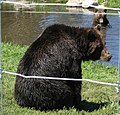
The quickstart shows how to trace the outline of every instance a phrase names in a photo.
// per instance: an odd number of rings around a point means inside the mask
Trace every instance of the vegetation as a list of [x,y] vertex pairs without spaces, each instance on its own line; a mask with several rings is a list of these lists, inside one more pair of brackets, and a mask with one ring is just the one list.
[[[105,5],[106,6],[111,7],[115,7],[119,8],[120,6],[120,0],[105,0],[107,1]],[[103,0],[99,0],[99,4],[103,3],[105,1]]]
[[[81,105],[83,109],[82,111],[77,111],[74,107],[67,110],[65,107],[63,110],[49,111],[46,112],[44,111],[35,110],[30,108],[24,108],[17,105],[14,99],[14,92],[15,76],[9,75],[4,73],[2,77],[3,97],[3,110],[5,115],[112,115],[118,112],[118,110],[117,112],[118,106],[116,102],[117,98],[116,91],[115,87],[111,86],[107,86],[103,85],[95,84],[87,82],[83,82],[82,89],[82,99],[87,101],[83,101]],[[112,65],[107,66],[97,62],[87,61],[89,62],[83,62],[82,66],[83,74],[83,78],[91,79],[101,81],[116,83],[118,75],[118,71],[117,67],[111,66]],[[6,43],[2,43],[2,69],[7,71],[16,72],[18,63],[19,63],[20,59],[24,54],[27,48],[27,46],[20,46],[16,44]],[[101,109],[97,107],[101,105]]]

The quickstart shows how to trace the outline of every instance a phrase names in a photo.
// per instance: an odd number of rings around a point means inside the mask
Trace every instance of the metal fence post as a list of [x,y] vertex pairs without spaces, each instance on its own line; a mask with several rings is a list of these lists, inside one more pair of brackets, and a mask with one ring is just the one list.
[[3,67],[1,67],[2,63],[1,65],[2,61],[2,57],[1,59],[2,55],[1,57],[2,53],[2,50],[1,52],[2,48],[1,49],[2,45],[2,42],[1,44],[2,38],[1,25],[1,8],[2,0],[0,0],[0,115],[3,115],[3,109],[2,96],[2,72],[1,68]]
[[117,110],[117,115],[120,115],[120,11],[118,11],[119,19],[119,48],[118,61],[118,82],[117,95],[118,95],[117,104],[118,105],[117,108],[118,112]]

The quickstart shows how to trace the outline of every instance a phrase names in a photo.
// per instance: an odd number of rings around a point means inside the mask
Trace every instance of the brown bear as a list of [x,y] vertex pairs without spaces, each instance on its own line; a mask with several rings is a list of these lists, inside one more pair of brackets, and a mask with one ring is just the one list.
[[[109,61],[111,57],[111,55],[108,51],[103,41],[102,36],[97,27],[91,28],[86,28],[72,27],[61,24],[56,24],[46,28],[43,33],[39,36],[37,40],[33,42],[27,50],[25,54],[22,58],[19,64],[17,72],[18,73],[28,76],[39,76],[54,77],[67,78],[82,79],[82,75],[81,64],[82,60],[98,60],[100,59],[104,61]],[[16,75],[16,79],[14,95],[15,99],[20,106],[27,107],[32,107],[36,109],[42,110],[46,110],[61,109],[64,107],[68,108],[73,106],[78,109],[82,108],[80,104],[81,100],[81,88],[82,82],[74,81],[51,80],[47,79],[31,78],[24,78]]]
[[93,21],[93,26],[95,26],[99,24],[101,24],[101,26],[105,27],[109,26],[107,27],[111,27],[111,26],[108,19],[107,18],[107,14],[106,16],[107,10],[105,9],[95,9],[95,13]]

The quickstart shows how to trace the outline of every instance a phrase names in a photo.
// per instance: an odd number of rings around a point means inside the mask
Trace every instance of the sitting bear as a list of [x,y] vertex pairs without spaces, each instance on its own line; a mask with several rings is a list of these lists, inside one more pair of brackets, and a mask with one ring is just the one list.
[[[67,78],[82,79],[82,75],[81,64],[82,60],[91,60],[95,61],[100,59],[104,61],[108,61],[111,59],[111,55],[108,51],[103,41],[102,36],[100,32],[98,27],[90,28],[86,28],[72,27],[61,24],[55,24],[46,28],[43,33],[39,36],[37,40],[33,42],[27,50],[25,54],[22,58],[19,64],[17,72],[18,73],[28,76],[41,76],[52,77]],[[61,109],[64,107],[68,108],[73,106],[78,109],[82,108],[80,104],[81,100],[81,88],[82,82],[74,81],[51,80],[47,79],[33,78],[25,78],[18,76],[16,76],[16,81],[15,85],[14,96],[16,101],[20,106],[27,107],[33,107],[34,109],[45,110]]]
[[108,27],[106,26],[110,27],[111,27],[111,26],[108,19],[107,20],[107,15],[104,13],[107,13],[107,10],[105,9],[95,9],[95,13],[93,21],[93,26],[95,26],[99,24],[101,24],[102,27]]

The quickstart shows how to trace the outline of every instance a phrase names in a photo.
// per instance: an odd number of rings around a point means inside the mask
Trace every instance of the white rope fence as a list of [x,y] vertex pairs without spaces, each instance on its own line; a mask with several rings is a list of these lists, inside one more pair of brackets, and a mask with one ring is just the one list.
[[102,5],[97,6],[93,5],[89,5],[89,7],[92,7],[98,9],[104,9],[111,10],[120,11],[120,8],[114,8],[106,7]]
[[[16,2],[6,1],[2,1],[2,3],[13,4],[21,5],[26,6],[68,6],[66,4],[58,3],[28,3]],[[80,6],[82,5],[77,5]]]
[[[70,5],[59,3],[25,3],[19,2],[5,1],[1,1],[1,3],[12,4],[21,5],[26,7],[33,6],[68,6]],[[115,8],[105,7],[102,5],[97,6],[88,4],[89,5],[85,6],[86,7],[90,7],[98,9],[102,8],[103,9],[113,10],[120,11],[120,8]],[[79,4],[75,3],[77,4],[72,4],[69,6],[83,7],[84,7],[82,4]]]
[[[30,8],[32,6],[69,6],[69,5],[61,3],[26,3],[20,2],[6,1],[1,1],[1,5],[3,3],[8,4],[12,4],[19,5],[23,6],[27,8],[27,7]],[[74,12],[73,12],[68,11],[70,12],[66,11],[68,12],[64,11],[65,12],[61,11],[63,12],[57,11],[53,12],[55,11],[37,11],[31,10],[33,11],[29,10],[27,11],[26,9],[24,12],[24,10],[21,12],[28,13],[46,13],[61,14],[88,14],[86,15],[96,14],[94,12],[78,12],[80,11]],[[118,15],[118,14],[120,10],[120,8],[113,8],[105,7],[102,5],[97,6],[93,5],[89,5],[88,7],[90,7],[98,9],[106,9],[118,11],[118,13],[107,13],[109,12],[105,13],[102,13],[102,14]],[[76,6],[81,8],[84,7],[80,4],[76,3],[77,4],[71,4],[71,6],[74,6],[72,7]],[[1,11],[4,12],[19,12],[19,10],[15,10],[17,11]],[[101,14],[101,13],[97,13],[97,14]]]
[[39,79],[37,78],[42,79],[56,80],[69,81],[84,81],[88,82],[93,83],[104,85],[115,86],[116,87],[120,87],[120,84],[118,83],[110,83],[97,81],[89,79],[81,79],[69,78],[65,78],[53,77],[39,76],[26,76],[22,74],[11,72],[6,71],[2,70],[1,72],[6,74],[13,75],[25,78],[30,78],[28,79],[32,78]]

